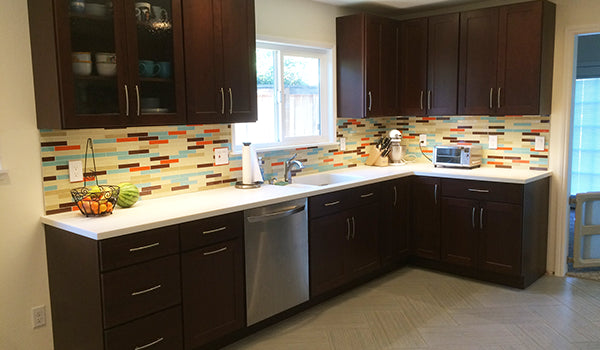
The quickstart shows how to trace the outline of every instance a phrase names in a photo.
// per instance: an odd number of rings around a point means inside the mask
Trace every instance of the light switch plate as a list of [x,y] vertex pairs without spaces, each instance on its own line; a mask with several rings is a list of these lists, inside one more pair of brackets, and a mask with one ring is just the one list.
[[536,136],[535,139],[535,148],[533,148],[537,151],[544,151],[545,149],[545,137],[543,136]]
[[419,141],[421,146],[427,146],[427,135],[425,134],[420,134],[419,137]]
[[342,137],[341,139],[340,137],[340,149],[341,151],[345,151],[346,149],[346,139]]
[[498,145],[498,139],[497,135],[489,135],[489,149],[493,150],[497,149]]
[[83,181],[83,168],[82,161],[80,160],[69,160],[68,164],[69,170],[69,180],[71,183],[75,182],[79,182]]
[[229,153],[229,148],[227,147],[220,147],[218,148],[214,148],[214,151],[215,165],[225,165],[229,164],[229,157],[228,159]]

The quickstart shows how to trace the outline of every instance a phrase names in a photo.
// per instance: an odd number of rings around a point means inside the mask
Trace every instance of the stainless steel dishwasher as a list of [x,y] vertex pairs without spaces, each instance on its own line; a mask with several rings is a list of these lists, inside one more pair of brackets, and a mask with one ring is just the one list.
[[304,198],[244,211],[245,221],[246,301],[247,317],[247,325],[251,325],[309,300],[307,200]]

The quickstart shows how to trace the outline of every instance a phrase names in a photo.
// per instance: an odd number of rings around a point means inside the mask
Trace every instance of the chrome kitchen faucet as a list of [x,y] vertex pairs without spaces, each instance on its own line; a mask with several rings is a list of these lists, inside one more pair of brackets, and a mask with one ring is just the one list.
[[296,153],[289,159],[285,161],[284,166],[284,173],[285,181],[289,183],[290,185],[292,182],[292,176],[291,171],[294,166],[294,165],[298,167],[298,169],[300,169],[304,168],[303,164],[299,161],[294,159],[297,157],[297,153]]

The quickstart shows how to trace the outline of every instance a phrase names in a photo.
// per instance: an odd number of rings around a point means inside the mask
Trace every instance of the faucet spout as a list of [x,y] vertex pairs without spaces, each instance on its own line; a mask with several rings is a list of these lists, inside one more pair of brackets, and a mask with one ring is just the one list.
[[293,154],[295,155],[293,156],[284,163],[284,173],[285,181],[291,184],[292,182],[292,175],[291,171],[295,165],[298,169],[300,169],[304,168],[304,165],[299,161],[294,159],[297,157],[297,154]]

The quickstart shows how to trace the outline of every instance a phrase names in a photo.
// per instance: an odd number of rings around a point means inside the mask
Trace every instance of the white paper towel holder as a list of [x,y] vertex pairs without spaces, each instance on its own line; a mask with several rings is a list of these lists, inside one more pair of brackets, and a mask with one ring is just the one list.
[[237,181],[235,184],[235,188],[244,189],[246,189],[259,188],[263,182],[256,182],[249,184],[245,184],[241,181]]

